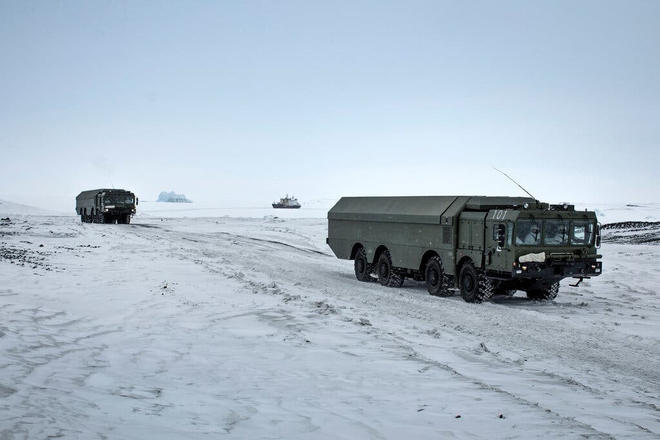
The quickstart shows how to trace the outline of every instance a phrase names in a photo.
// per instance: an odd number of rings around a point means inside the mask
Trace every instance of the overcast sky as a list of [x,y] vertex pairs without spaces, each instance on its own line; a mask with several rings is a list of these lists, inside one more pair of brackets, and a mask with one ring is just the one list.
[[80,190],[111,186],[133,190],[143,200],[156,200],[160,191],[176,191],[196,201],[268,206],[275,198],[294,193],[300,200],[331,199],[347,195],[436,195],[451,194],[526,195],[492,167],[505,171],[539,199],[550,202],[660,202],[660,179],[656,170],[660,157],[660,2],[656,1],[319,1],[6,1],[0,2],[0,199],[18,202],[46,198],[72,211]]

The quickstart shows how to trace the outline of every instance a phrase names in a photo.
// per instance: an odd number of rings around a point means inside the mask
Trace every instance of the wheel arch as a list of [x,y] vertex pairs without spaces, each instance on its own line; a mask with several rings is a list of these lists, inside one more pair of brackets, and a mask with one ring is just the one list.
[[441,258],[437,251],[431,250],[427,250],[423,255],[420,264],[419,269],[420,273],[425,274],[426,267],[431,258],[435,257],[436,256],[440,258]]
[[350,255],[350,260],[354,260],[360,248],[366,248],[362,243],[358,242],[353,245]]
[[391,251],[384,245],[379,245],[376,249],[374,255],[374,262],[378,262],[382,253],[386,252],[386,251],[390,252],[390,257],[391,255]]
[[470,263],[472,263],[474,266],[474,261],[469,256],[465,256],[459,260],[457,266],[457,276],[461,274],[460,273],[465,264]]

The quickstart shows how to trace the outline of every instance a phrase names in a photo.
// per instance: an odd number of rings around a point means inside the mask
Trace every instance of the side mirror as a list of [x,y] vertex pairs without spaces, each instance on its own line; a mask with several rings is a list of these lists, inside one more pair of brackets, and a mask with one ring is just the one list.
[[596,239],[595,243],[597,248],[600,248],[601,244],[601,230],[600,225],[597,226],[596,235]]
[[136,205],[140,204],[139,203],[139,200],[136,196]]

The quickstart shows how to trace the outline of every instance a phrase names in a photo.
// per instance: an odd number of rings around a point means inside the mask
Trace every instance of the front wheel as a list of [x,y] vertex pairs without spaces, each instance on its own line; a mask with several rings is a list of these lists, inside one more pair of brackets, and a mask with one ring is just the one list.
[[459,279],[459,285],[463,299],[467,302],[478,303],[488,300],[493,295],[493,283],[486,279],[482,271],[475,269],[473,262],[469,262],[464,264],[460,272]]
[[395,287],[400,287],[403,283],[403,278],[400,274],[396,273],[392,264],[391,257],[389,251],[384,251],[380,256],[378,263],[378,280],[380,284],[384,286]]
[[545,289],[536,289],[530,290],[526,292],[529,299],[542,301],[545,300],[552,300],[556,298],[558,294],[559,282],[557,282],[552,284],[552,285]]

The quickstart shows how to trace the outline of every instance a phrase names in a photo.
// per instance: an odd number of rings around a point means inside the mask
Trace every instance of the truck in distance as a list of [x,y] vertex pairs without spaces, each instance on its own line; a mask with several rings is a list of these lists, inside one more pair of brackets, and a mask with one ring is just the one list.
[[76,198],[76,212],[81,218],[81,222],[92,223],[110,223],[129,224],[131,220],[131,216],[136,213],[136,208],[138,200],[134,193],[121,189],[95,189],[81,192]]
[[597,250],[600,246],[600,228],[594,211],[576,211],[572,204],[553,205],[525,197],[450,196],[416,196],[412,197],[342,197],[328,212],[328,232],[327,243],[337,258],[354,260],[355,277],[361,281],[376,281],[385,286],[398,287],[408,278],[426,282],[429,293],[438,296],[451,296],[457,288],[466,302],[482,302],[494,295],[511,295],[521,289],[530,299],[539,300],[553,299],[557,296],[560,280],[570,277],[578,279],[577,284],[586,278],[600,275],[603,267]]

